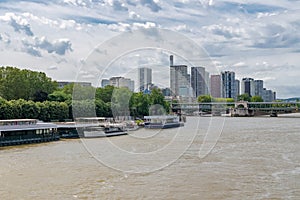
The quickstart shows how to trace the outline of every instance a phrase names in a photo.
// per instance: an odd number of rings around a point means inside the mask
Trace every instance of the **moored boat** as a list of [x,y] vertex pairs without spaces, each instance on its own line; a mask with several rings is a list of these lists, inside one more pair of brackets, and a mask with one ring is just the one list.
[[145,119],[144,126],[145,128],[154,129],[161,129],[174,128],[184,126],[184,123],[180,121],[178,116],[174,115],[164,115],[160,116],[145,116],[144,119]]
[[50,123],[46,123],[39,121],[36,119],[11,119],[7,120],[0,120],[0,146],[4,146],[24,144],[44,142],[59,140],[59,135],[57,132],[57,125]]

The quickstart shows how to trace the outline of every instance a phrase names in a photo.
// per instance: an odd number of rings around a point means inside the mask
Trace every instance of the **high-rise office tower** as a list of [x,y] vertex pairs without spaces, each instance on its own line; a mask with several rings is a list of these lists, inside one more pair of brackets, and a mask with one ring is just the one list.
[[237,78],[235,81],[235,88],[236,90],[235,95],[235,99],[237,99],[237,98],[240,94],[240,82]]
[[221,98],[221,75],[211,75],[210,82],[210,86],[211,96],[215,98]]
[[236,98],[236,93],[235,72],[230,71],[226,71],[221,73],[221,85],[222,91],[221,89],[222,97],[225,98]]
[[170,87],[173,94],[173,95],[178,96],[187,96],[189,95],[190,81],[189,75],[187,72],[187,66],[185,65],[172,65],[174,66],[170,66]]
[[192,67],[191,70],[191,86],[193,90],[194,96],[197,97],[201,95],[207,94],[208,92],[208,85],[207,74],[204,67]]
[[185,65],[174,65],[173,56],[172,54],[170,57],[170,86],[172,94],[172,95],[177,96],[189,96],[190,82],[190,76],[188,73],[188,67]]
[[263,91],[264,87],[263,80],[255,80],[254,83],[255,90],[254,94],[257,96],[261,96],[262,98],[263,94]]
[[148,68],[139,68],[138,78],[139,80],[139,91],[143,92],[144,91],[150,87],[152,83],[152,69]]
[[241,94],[248,94],[250,97],[255,96],[255,83],[253,78],[243,78],[241,84]]

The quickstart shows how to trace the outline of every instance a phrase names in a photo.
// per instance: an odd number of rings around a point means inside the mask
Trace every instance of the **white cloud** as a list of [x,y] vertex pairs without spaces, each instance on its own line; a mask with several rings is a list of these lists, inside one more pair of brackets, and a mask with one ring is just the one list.
[[129,12],[129,18],[132,19],[136,20],[141,18],[141,16],[133,11]]
[[29,36],[33,36],[34,35],[32,31],[31,30],[30,25],[26,19],[21,16],[17,15],[13,13],[9,12],[2,16],[0,16],[0,20],[1,20],[8,23],[13,27],[16,32],[23,32],[27,35]]
[[246,63],[244,62],[239,62],[233,65],[235,67],[242,67],[246,66]]
[[[220,70],[237,70],[238,76],[251,75],[261,77],[267,76],[269,86],[276,85],[274,77],[284,85],[284,80],[290,80],[275,75],[285,73],[286,77],[300,73],[298,69],[290,67],[288,72],[283,66],[298,66],[299,61],[300,37],[300,16],[298,12],[300,8],[300,1],[292,1],[286,0],[274,1],[268,0],[264,1],[256,0],[251,1],[239,0],[143,0],[58,0],[46,2],[34,0],[30,1],[1,1],[0,20],[1,25],[0,34],[0,54],[3,64],[20,65],[25,62],[27,67],[33,63],[37,66],[45,66],[44,70],[53,76],[61,79],[72,74],[66,69],[73,69],[79,65],[79,60],[88,56],[94,47],[120,33],[129,32],[139,29],[149,30],[154,27],[168,29],[178,32],[196,42],[207,50]],[[157,37],[155,31],[149,31],[148,37]],[[279,87],[278,93],[282,93],[283,87]],[[57,70],[51,70],[53,66],[57,66]],[[72,80],[72,76],[64,79]],[[187,46],[182,46],[190,52]],[[14,59],[17,54],[18,60]]]
[[33,42],[31,42],[27,40],[23,40],[24,49],[26,49],[26,52],[34,56],[38,56],[39,57],[41,56],[41,52],[39,51],[43,50],[47,51],[49,53],[54,53],[58,55],[66,55],[64,54],[68,51],[72,51],[71,44],[72,43],[68,40],[70,39],[59,39],[52,42],[48,41],[46,37],[40,37],[42,38],[35,37]]

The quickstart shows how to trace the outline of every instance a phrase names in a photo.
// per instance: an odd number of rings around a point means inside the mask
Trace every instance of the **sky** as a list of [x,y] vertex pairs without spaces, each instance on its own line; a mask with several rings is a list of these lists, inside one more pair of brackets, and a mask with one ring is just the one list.
[[238,79],[246,77],[264,80],[265,87],[276,91],[279,98],[300,97],[300,69],[299,65],[300,57],[300,0],[294,0],[199,0],[54,0],[50,1],[30,0],[0,0],[0,66],[13,66],[23,69],[30,69],[44,72],[55,81],[90,81],[94,84],[99,84],[102,78],[108,78],[112,76],[130,76],[137,73],[137,69],[143,65],[154,69],[153,78],[157,85],[168,86],[168,78],[169,54],[175,54],[175,64],[186,64],[190,66],[205,66],[211,74],[216,74],[222,71],[235,71]]

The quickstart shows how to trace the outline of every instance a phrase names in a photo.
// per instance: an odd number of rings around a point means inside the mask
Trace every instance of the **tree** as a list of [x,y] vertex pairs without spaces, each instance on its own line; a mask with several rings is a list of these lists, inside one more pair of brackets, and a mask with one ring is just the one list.
[[63,90],[59,91],[61,90],[57,90],[55,91],[49,95],[48,94],[48,99],[49,101],[53,101],[64,102],[68,100],[71,100],[72,98],[71,94],[67,94],[62,91]]
[[43,92],[48,94],[53,92],[57,87],[57,83],[52,81],[51,79],[47,77],[45,73],[32,71],[28,70],[21,70],[17,68],[13,67],[0,67],[0,95],[4,98],[8,100],[18,99],[33,100],[36,98],[36,92]]
[[106,102],[111,102],[113,93],[116,88],[113,86],[107,85],[106,87],[102,88],[97,88],[96,91],[95,98],[97,99],[101,99],[103,102],[108,103]]
[[[159,112],[156,114],[162,114],[169,113],[170,109],[170,104],[166,102],[162,93],[160,89],[153,89],[151,92],[149,99],[150,97],[150,105],[152,105],[152,107],[158,111],[156,112]],[[161,111],[157,110],[158,108],[161,107],[159,108],[163,109]],[[157,106],[154,108],[155,105],[160,105],[159,107],[158,107],[158,106]]]
[[239,100],[237,101],[246,101],[250,102],[251,100],[250,96],[248,96],[250,95],[246,93],[244,94],[239,95],[237,99]]
[[111,108],[114,116],[129,116],[130,114],[129,104],[132,93],[127,87],[122,87],[120,88],[116,88],[113,92],[111,103]]
[[141,92],[137,93],[134,93],[131,98],[130,101],[130,110],[131,116],[142,118],[149,115],[149,109],[150,101],[149,96],[148,94],[144,94]]
[[213,101],[213,99],[211,95],[200,95],[198,98],[198,102],[203,103],[209,103]]
[[253,102],[264,102],[264,101],[261,96],[254,96],[252,97],[251,97],[250,101]]

